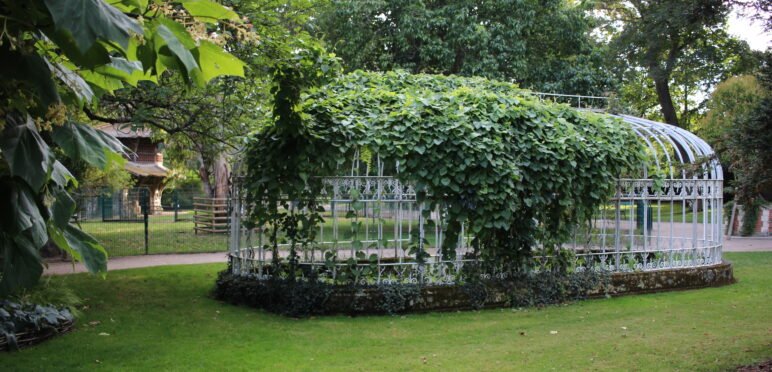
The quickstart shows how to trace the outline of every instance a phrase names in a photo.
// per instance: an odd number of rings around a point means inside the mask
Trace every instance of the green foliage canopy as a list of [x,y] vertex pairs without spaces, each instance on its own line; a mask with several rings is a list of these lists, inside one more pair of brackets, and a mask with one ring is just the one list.
[[320,35],[345,62],[349,71],[358,69],[378,71],[405,69],[413,73],[448,74],[467,76],[478,76],[505,81],[512,81],[524,87],[547,92],[599,95],[613,87],[613,76],[603,66],[602,48],[589,36],[595,23],[584,4],[559,0],[535,1],[481,0],[417,1],[412,0],[368,1],[332,0],[315,22]]
[[280,120],[255,134],[248,146],[246,187],[251,201],[253,221],[259,224],[276,222],[282,213],[277,206],[281,200],[302,200],[296,211],[308,206],[311,213],[301,219],[310,232],[319,220],[316,199],[321,188],[320,176],[335,175],[338,167],[353,156],[356,149],[367,149],[388,163],[400,162],[395,176],[416,185],[419,199],[429,210],[439,205],[446,211],[444,257],[453,257],[453,248],[463,222],[474,235],[477,251],[487,263],[506,266],[526,264],[536,240],[553,250],[567,237],[575,223],[590,217],[596,207],[610,195],[616,178],[642,160],[642,148],[631,129],[622,122],[605,116],[574,110],[566,106],[543,103],[511,84],[478,78],[449,77],[433,75],[412,75],[405,72],[371,73],[357,71],[300,95],[293,120]]
[[105,170],[123,162],[119,141],[81,122],[81,109],[96,105],[100,96],[142,80],[156,81],[165,70],[177,70],[190,82],[203,85],[216,76],[226,74],[243,76],[243,63],[204,38],[195,39],[182,23],[200,19],[213,24],[211,31],[221,31],[217,26],[239,21],[235,13],[216,3],[204,0],[197,3],[124,0],[107,2],[100,0],[38,0],[28,1],[0,0],[0,15],[3,25],[0,38],[0,194],[0,297],[20,287],[34,286],[43,271],[39,249],[50,241],[83,263],[93,273],[106,271],[107,254],[96,240],[69,222],[76,205],[67,190],[78,183],[59,159],[60,155]]
[[[699,107],[696,102],[689,102],[698,90],[707,89],[729,76],[749,67],[752,62],[749,58],[750,51],[747,44],[729,35],[724,28],[730,9],[730,2],[719,0],[670,0],[636,1],[603,0],[595,3],[598,11],[608,19],[604,31],[609,31],[610,47],[613,57],[622,64],[620,78],[623,84],[631,84],[629,92],[622,91],[622,98],[637,101],[639,115],[653,104],[659,107],[662,119],[667,123],[686,128]],[[641,92],[641,85],[647,86],[648,92]]]

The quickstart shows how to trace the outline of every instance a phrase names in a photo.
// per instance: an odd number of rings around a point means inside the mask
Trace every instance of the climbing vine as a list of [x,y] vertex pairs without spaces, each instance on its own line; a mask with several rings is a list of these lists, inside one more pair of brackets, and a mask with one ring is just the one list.
[[[255,134],[248,144],[246,186],[252,206],[251,217],[254,224],[269,224],[280,230],[278,213],[307,215],[300,222],[306,230],[313,231],[321,220],[317,198],[322,186],[318,176],[335,175],[339,166],[352,158],[357,150],[369,157],[376,155],[388,163],[400,164],[393,175],[416,186],[418,201],[432,210],[439,205],[444,209],[443,256],[452,259],[462,224],[474,235],[473,245],[479,258],[488,265],[518,270],[531,266],[531,253],[538,240],[553,257],[562,257],[559,247],[570,235],[573,225],[590,218],[596,209],[612,192],[615,179],[642,161],[645,153],[628,125],[604,115],[577,111],[566,106],[541,102],[515,85],[478,78],[409,74],[405,72],[370,73],[358,71],[335,79],[328,84],[293,93],[298,100],[284,105],[274,124]],[[313,232],[304,235],[303,244],[313,244]]]

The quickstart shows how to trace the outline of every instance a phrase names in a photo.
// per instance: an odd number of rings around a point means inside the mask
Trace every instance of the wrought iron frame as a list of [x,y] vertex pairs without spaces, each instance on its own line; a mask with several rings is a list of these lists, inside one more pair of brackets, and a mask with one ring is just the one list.
[[[708,143],[688,131],[671,125],[625,115],[615,115],[630,125],[655,158],[655,164],[643,164],[636,178],[617,179],[616,192],[610,203],[600,207],[591,223],[577,227],[572,241],[563,246],[572,251],[573,269],[577,271],[589,270],[615,272],[648,271],[663,269],[708,266],[722,262],[723,175],[721,167]],[[377,175],[357,175],[360,164],[356,155],[349,175],[323,178],[322,202],[329,214],[325,223],[321,225],[316,245],[300,248],[298,265],[319,280],[335,281],[339,271],[354,266],[374,266],[373,273],[356,279],[363,283],[420,283],[447,284],[456,282],[465,265],[476,264],[476,260],[468,258],[470,237],[462,231],[453,260],[444,258],[438,249],[443,239],[441,209],[431,210],[432,228],[423,214],[424,205],[417,202],[414,187],[384,173],[384,164],[377,158]],[[230,262],[233,273],[264,279],[268,277],[268,268],[273,262],[262,228],[251,230],[243,228],[241,217],[245,211],[236,182],[233,191],[234,199],[231,220]],[[355,202],[364,204],[363,215],[354,217],[364,219],[365,231],[362,238],[346,238],[341,230],[351,221],[346,216]],[[429,253],[429,260],[420,263],[406,248],[417,229],[419,249]],[[359,251],[378,255],[374,261],[362,260],[355,255]],[[484,272],[482,278],[505,277],[507,272]],[[280,244],[280,255],[286,257],[289,247]],[[537,256],[537,262],[546,262],[549,257]],[[358,198],[351,199],[353,189]]]

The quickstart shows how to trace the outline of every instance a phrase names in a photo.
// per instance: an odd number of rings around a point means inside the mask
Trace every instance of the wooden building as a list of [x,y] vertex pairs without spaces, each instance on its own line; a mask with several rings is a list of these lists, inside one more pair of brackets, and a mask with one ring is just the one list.
[[112,124],[102,124],[96,128],[119,139],[128,149],[126,156],[128,160],[125,165],[125,169],[133,175],[136,181],[135,187],[148,187],[151,204],[150,213],[161,210],[161,198],[169,171],[163,164],[163,155],[160,149],[162,142],[153,140],[151,131],[146,128],[132,129],[130,125]]

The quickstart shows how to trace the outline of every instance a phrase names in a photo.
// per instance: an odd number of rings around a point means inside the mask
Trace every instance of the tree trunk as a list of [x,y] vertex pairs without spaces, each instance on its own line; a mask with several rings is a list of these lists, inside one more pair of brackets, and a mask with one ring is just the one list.
[[655,85],[658,100],[665,122],[679,127],[679,123],[676,111],[674,106],[669,87],[668,78],[664,76],[656,76],[657,74],[652,74]]
[[200,179],[201,179],[205,194],[209,197],[214,197],[214,191],[212,187],[209,168],[210,165],[206,158],[199,154],[199,157],[201,165],[198,171]]
[[223,198],[228,197],[229,193],[229,181],[230,171],[226,159],[224,152],[217,155],[217,158],[214,165],[214,198]]

